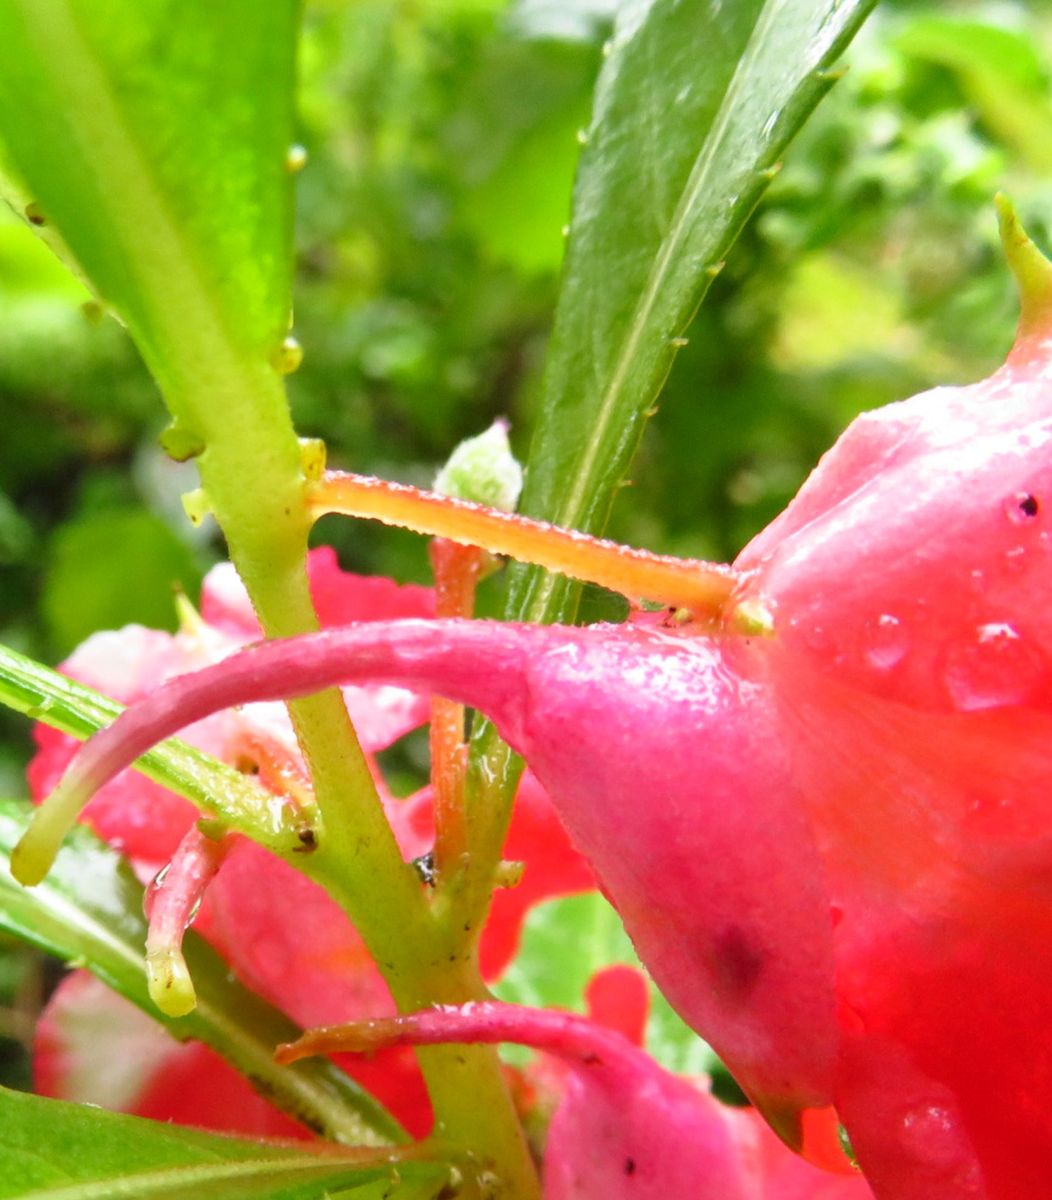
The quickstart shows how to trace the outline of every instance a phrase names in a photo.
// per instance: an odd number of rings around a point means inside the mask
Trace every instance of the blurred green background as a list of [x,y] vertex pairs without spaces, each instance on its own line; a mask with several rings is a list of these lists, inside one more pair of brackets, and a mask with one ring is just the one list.
[[[855,413],[937,384],[972,381],[993,369],[1010,343],[1016,313],[1013,289],[998,250],[991,195],[1006,189],[1039,243],[1052,234],[1052,13],[1044,6],[1004,0],[995,4],[886,2],[866,26],[849,55],[850,69],[791,148],[783,168],[694,323],[643,443],[631,490],[615,508],[611,536],[662,551],[728,559],[787,502],[817,458]],[[333,465],[427,485],[455,443],[507,415],[519,457],[526,456],[556,286],[578,142],[616,0],[319,0],[308,5],[301,63],[300,138],[310,158],[299,179],[296,332],[306,356],[289,389],[300,432],[326,439]],[[20,217],[4,214],[0,227],[0,639],[48,662],[58,661],[91,631],[136,621],[174,628],[173,585],[193,595],[204,571],[223,554],[212,526],[194,531],[182,515],[179,494],[195,486],[194,469],[165,459],[156,441],[165,421],[157,394],[121,328],[97,312]],[[411,535],[329,518],[316,535],[337,545],[346,567],[426,581],[425,543]],[[43,983],[35,956],[0,949],[0,1054],[16,1065],[0,1077],[17,1080],[25,1068],[17,1049]],[[29,742],[25,721],[0,713],[0,788],[19,795]]]

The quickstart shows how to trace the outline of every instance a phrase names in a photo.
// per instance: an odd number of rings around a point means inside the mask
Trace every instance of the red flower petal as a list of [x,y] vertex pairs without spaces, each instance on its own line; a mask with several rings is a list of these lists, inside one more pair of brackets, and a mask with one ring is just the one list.
[[208,1048],[198,1043],[179,1044],[145,1014],[83,970],[67,977],[54,993],[39,1022],[34,1049],[34,1074],[38,1093],[161,1120],[170,1120],[222,1132],[261,1137],[307,1137],[309,1132],[264,1100],[243,1077]]

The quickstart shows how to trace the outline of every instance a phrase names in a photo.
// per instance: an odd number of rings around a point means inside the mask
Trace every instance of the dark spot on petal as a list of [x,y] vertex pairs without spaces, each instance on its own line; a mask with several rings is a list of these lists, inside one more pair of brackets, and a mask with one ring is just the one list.
[[1037,499],[1034,495],[1028,493],[1021,496],[1018,502],[1019,511],[1025,516],[1029,518],[1037,516],[1039,509],[1039,503]]
[[625,1176],[633,1176],[636,1171],[636,1163],[633,1157],[626,1157],[623,1168]]
[[728,993],[737,998],[743,998],[753,990],[762,972],[766,954],[751,941],[739,925],[729,925],[715,937],[712,946],[713,965],[718,979]]

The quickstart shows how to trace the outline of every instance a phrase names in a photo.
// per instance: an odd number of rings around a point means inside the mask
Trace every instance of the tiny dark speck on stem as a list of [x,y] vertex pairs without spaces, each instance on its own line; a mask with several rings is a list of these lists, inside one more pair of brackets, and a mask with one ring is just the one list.
[[307,852],[315,850],[317,846],[317,839],[314,829],[307,828],[300,831],[297,836],[300,844],[299,852]]

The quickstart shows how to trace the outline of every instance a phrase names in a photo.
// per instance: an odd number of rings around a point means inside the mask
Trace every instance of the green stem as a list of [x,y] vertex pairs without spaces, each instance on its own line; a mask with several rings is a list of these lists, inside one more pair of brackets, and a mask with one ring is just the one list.
[[[323,826],[318,851],[301,865],[347,910],[380,967],[400,1009],[407,1011],[438,1003],[459,1003],[485,995],[483,985],[472,965],[445,951],[413,871],[404,863],[374,789],[339,693],[331,691],[291,703],[290,710],[310,770]],[[284,637],[317,627],[304,570],[310,519],[298,445],[286,416],[282,422],[245,421],[249,435],[230,438],[224,430],[238,430],[237,423],[216,430],[199,460],[204,487],[267,634]],[[537,1194],[536,1179],[495,1052],[486,1047],[442,1047],[419,1054],[436,1114],[436,1133],[490,1163],[511,1196],[525,1200]],[[269,470],[261,476],[255,464],[267,460]]]

